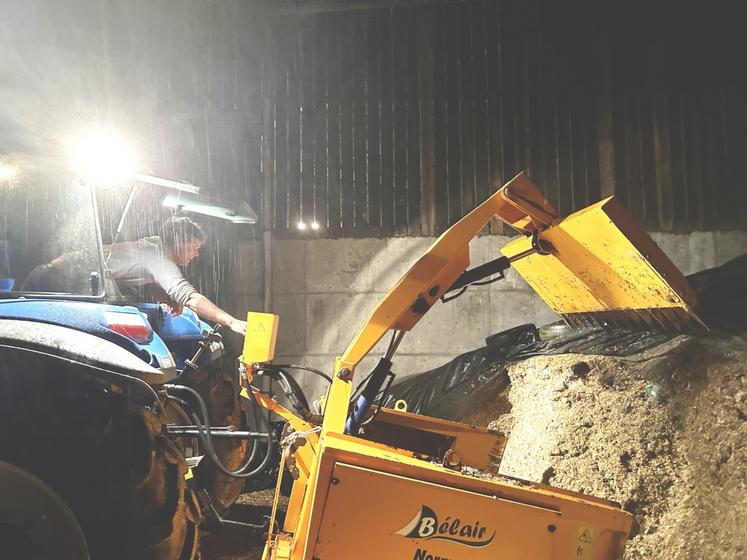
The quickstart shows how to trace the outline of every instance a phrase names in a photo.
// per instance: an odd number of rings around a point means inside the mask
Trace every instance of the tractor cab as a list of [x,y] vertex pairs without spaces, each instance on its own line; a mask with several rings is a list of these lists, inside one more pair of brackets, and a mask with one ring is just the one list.
[[[180,188],[192,191],[189,201],[178,196],[160,204],[168,213],[210,211],[213,219],[223,213],[233,221],[253,218],[240,208],[223,207],[196,195],[197,187],[157,178],[132,174],[117,186],[86,180],[47,160],[10,166],[0,160],[0,396],[0,422],[15,429],[0,432],[0,509],[5,516],[0,523],[1,542],[12,558],[27,557],[32,544],[58,558],[90,558],[120,559],[153,558],[197,560],[203,512],[224,511],[235,501],[245,482],[241,478],[221,477],[217,465],[243,466],[244,478],[262,473],[274,456],[269,424],[263,433],[248,431],[251,419],[241,406],[234,383],[235,373],[222,364],[223,344],[218,333],[189,310],[173,317],[161,303],[125,298],[107,272],[106,247],[125,239],[123,224],[131,224],[134,236],[143,231],[144,213],[129,209],[141,206],[156,215],[150,195],[163,198],[163,193],[142,187],[147,182],[183,194]],[[266,452],[249,442],[250,436],[264,438]],[[112,206],[112,213],[105,199],[109,194],[119,197]],[[211,427],[210,418],[221,418],[221,425]],[[216,451],[212,438],[224,438]],[[72,545],[66,535],[78,536]]]
[[[188,309],[175,317],[160,303],[125,298],[107,272],[105,247],[102,241],[96,183],[67,175],[62,171],[44,174],[28,168],[0,180],[0,318],[25,320],[62,326],[96,335],[114,342],[173,377],[190,364],[199,349],[201,363],[208,363],[222,354],[222,344],[214,337],[205,344],[212,327]],[[191,185],[143,175],[138,175],[123,184],[129,195],[119,218],[114,244],[127,218],[133,201],[141,192],[145,183],[168,189],[162,204],[168,212],[200,214],[241,223],[253,223],[256,218],[247,205],[237,205],[198,196],[199,189]]]
[[96,207],[91,187],[81,181],[66,181],[55,178],[38,176],[27,173],[0,183],[0,298],[47,298],[94,301],[102,301],[105,295],[103,264],[100,239],[98,232]]

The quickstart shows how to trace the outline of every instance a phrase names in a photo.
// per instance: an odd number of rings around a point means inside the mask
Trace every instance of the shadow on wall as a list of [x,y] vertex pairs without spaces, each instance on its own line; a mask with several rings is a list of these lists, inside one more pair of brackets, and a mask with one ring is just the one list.
[[[435,238],[395,238],[391,239],[349,239],[277,242],[273,269],[274,311],[281,316],[277,359],[287,362],[302,363],[330,373],[336,356],[343,352],[381,297],[387,293],[433,242]],[[542,322],[554,316],[515,272],[509,270],[509,277],[493,287],[476,287],[450,305],[435,305],[429,313],[405,338],[395,360],[395,371],[401,374],[424,370],[442,363],[467,348],[473,348],[488,336],[505,327],[530,320]],[[486,236],[472,241],[471,250],[475,265],[494,258],[506,237]],[[356,378],[364,377],[383,354],[389,341],[387,336],[360,364]],[[326,390],[316,379],[301,377],[300,381],[305,390],[315,394]]]

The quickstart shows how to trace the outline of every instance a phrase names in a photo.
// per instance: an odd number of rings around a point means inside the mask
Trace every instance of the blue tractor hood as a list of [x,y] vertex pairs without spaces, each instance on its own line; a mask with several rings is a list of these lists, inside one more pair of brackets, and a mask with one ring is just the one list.
[[[164,305],[151,303],[138,303],[137,308],[146,315],[155,332],[166,344],[171,351],[176,364],[177,370],[182,371],[186,364],[185,360],[193,356],[198,349],[201,342],[205,339],[206,333],[212,329],[211,325],[201,320],[195,312],[185,307],[179,315],[173,315],[164,309]],[[223,347],[221,343],[217,349],[212,346],[202,357],[200,364],[207,363],[223,353]]]
[[[94,335],[107,340],[127,350],[148,364],[169,373],[175,369],[175,363],[163,340],[153,331],[145,315],[135,307],[73,301],[38,299],[20,299],[0,300],[0,319],[13,319],[58,325]],[[121,323],[131,323],[139,325],[139,332],[136,340],[110,328],[110,320],[114,316],[122,319]]]

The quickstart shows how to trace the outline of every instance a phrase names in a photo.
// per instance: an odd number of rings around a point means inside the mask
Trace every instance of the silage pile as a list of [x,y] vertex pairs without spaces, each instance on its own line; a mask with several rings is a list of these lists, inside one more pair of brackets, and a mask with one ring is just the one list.
[[509,441],[500,471],[504,474],[615,500],[636,517],[624,559],[747,559],[747,338],[710,336],[696,338],[680,337],[650,352],[627,359],[581,355],[557,355],[534,357],[509,367],[511,411],[498,417],[491,426],[508,433]]

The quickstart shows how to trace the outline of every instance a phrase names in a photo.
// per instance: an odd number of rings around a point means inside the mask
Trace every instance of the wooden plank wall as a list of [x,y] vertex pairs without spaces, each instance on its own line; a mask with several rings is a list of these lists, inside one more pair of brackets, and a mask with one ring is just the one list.
[[[62,141],[99,123],[119,128],[138,154],[139,171],[199,185],[205,194],[249,202],[256,211],[261,210],[263,177],[260,165],[262,119],[261,72],[265,46],[256,10],[245,0],[179,0],[122,2],[118,0],[30,0],[3,4],[0,37],[0,160],[5,153],[29,156],[64,154]],[[257,228],[197,217],[208,232],[208,242],[188,272],[189,280],[204,294],[221,305],[230,306],[235,293],[225,284],[235,274],[241,241],[256,239]],[[146,187],[139,192],[124,225],[123,240],[161,233],[162,222],[172,213],[160,204],[165,191]],[[129,190],[122,189],[101,189],[97,193],[105,243],[111,242]],[[262,262],[247,262],[242,270],[261,268]],[[241,290],[262,290],[249,285]]]
[[[390,5],[360,9],[306,9],[274,15],[267,29],[270,55],[264,68],[264,94],[269,101],[263,141],[269,162],[263,168],[271,202],[264,222],[280,236],[366,237],[437,235],[521,170],[526,170],[562,213],[568,213],[615,193],[651,230],[678,231],[747,228],[747,172],[744,165],[747,130],[742,86],[723,78],[729,71],[722,42],[705,40],[695,46],[685,27],[674,33],[659,26],[670,14],[664,11],[610,13],[546,0],[477,0]],[[298,222],[321,224],[319,232],[297,230]],[[502,233],[501,224],[491,224],[490,232]]]

